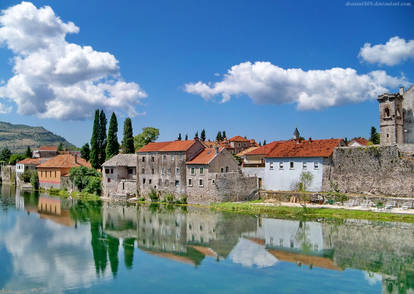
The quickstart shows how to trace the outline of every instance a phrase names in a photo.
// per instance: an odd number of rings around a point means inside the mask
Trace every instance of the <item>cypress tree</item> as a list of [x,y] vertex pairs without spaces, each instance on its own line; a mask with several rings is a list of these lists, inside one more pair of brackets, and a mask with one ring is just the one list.
[[188,140],[188,134],[185,135],[185,140]]
[[89,161],[90,157],[90,148],[88,143],[85,143],[82,147],[80,151],[81,157],[82,158],[86,160],[87,161]]
[[25,152],[25,157],[27,158],[31,158],[32,156],[32,152],[30,146],[27,146],[27,148]]
[[204,129],[202,129],[200,137],[201,141],[205,141],[206,139],[206,133]]
[[194,138],[196,139],[197,138],[198,140],[199,137],[198,132],[198,130],[195,134]]
[[222,141],[222,135],[220,131],[217,133],[216,140],[216,141],[220,141],[218,142]]
[[224,131],[223,130],[222,134],[221,138],[222,136],[222,140],[224,140],[228,137],[226,137],[226,132]]
[[181,141],[182,139],[181,133],[179,133],[177,140]]
[[123,152],[127,154],[131,153],[135,153],[134,144],[133,132],[131,119],[129,117],[125,119],[124,124],[123,139],[122,144],[123,148]]
[[100,151],[99,146],[100,148],[99,138],[100,140],[100,120],[99,111],[98,108],[95,112],[95,116],[93,126],[91,141],[90,140],[91,145],[90,160],[92,167],[96,169],[100,167],[99,161]]
[[107,139],[106,131],[106,127],[107,121],[106,116],[103,110],[101,110],[99,118],[99,128],[100,126],[99,135],[99,166],[100,166],[105,162],[106,156],[106,137]]
[[265,139],[263,142],[263,145],[266,145],[267,144]]
[[106,160],[110,159],[110,158],[119,153],[119,145],[117,135],[118,129],[118,125],[116,116],[114,112],[113,112],[111,116],[109,124],[107,141],[106,148]]

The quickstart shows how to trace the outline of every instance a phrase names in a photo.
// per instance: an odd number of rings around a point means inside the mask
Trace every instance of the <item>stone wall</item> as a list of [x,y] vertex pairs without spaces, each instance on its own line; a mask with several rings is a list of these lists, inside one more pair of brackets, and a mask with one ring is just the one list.
[[411,155],[404,152],[396,145],[392,146],[345,147],[336,148],[333,154],[331,167],[324,177],[323,190],[327,191],[331,190],[331,183],[337,186],[340,191],[351,193],[363,193],[378,194],[398,196],[414,196],[414,159]]
[[15,185],[16,181],[16,171],[15,166],[10,165],[6,165],[1,167],[1,177],[2,183],[7,184]]

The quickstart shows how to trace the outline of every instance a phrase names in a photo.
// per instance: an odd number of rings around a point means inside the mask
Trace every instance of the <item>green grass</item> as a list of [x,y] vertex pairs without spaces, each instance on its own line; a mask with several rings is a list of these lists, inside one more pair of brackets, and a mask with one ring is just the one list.
[[100,200],[100,196],[94,194],[83,192],[73,192],[69,193],[68,191],[52,188],[48,189],[50,190],[41,189],[38,191],[42,192],[50,194],[48,195],[56,196],[64,198],[68,198],[70,196],[75,199],[90,201],[93,201]]
[[345,209],[320,208],[298,207],[276,206],[268,206],[253,204],[249,202],[239,203],[226,202],[224,203],[216,203],[210,205],[211,209],[221,211],[234,212],[253,215],[262,215],[270,217],[292,219],[299,219],[303,218],[310,219],[363,219],[375,221],[407,222],[414,223],[414,215],[377,212]]

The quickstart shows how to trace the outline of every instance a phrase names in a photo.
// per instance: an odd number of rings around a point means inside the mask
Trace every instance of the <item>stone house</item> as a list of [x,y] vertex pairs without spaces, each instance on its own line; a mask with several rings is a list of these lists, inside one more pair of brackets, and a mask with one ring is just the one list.
[[159,142],[153,142],[148,144],[137,151],[138,157],[137,173],[138,177],[138,188],[140,195],[145,196],[153,189],[165,193],[170,193],[176,195],[182,195],[186,194],[186,162],[191,160],[201,152],[206,147],[197,139],[192,140]]
[[234,136],[228,140],[221,142],[220,142],[222,146],[226,148],[231,154],[237,154],[244,150],[245,150],[251,147],[258,146],[258,144],[252,139],[247,139],[240,136]]
[[40,146],[39,149],[33,151],[33,158],[50,158],[55,156],[58,155],[58,147],[56,146]]
[[137,173],[136,173],[138,154],[118,154],[110,159],[103,163],[102,168],[102,180],[103,196],[108,197],[118,195],[126,196],[129,195],[137,195]]
[[307,190],[312,191],[321,191],[323,186],[324,176],[327,177],[332,163],[332,155],[335,148],[344,145],[343,139],[307,140],[298,140],[280,141],[276,143],[271,151],[265,157],[265,164],[263,185],[263,189],[267,190],[284,191],[296,190],[302,173],[307,172],[312,175],[312,180]]
[[39,158],[27,158],[25,159],[17,162],[16,165],[16,185],[20,187],[25,187],[30,188],[32,187],[30,183],[24,183],[21,178],[21,176],[24,172],[29,170],[34,171],[35,171],[37,166],[41,164],[41,159]]
[[39,184],[41,188],[50,189],[51,187],[60,189],[64,187],[64,180],[69,174],[71,168],[80,166],[91,167],[90,163],[79,157],[68,153],[64,153],[56,156],[44,162],[37,166],[37,171],[39,180]]

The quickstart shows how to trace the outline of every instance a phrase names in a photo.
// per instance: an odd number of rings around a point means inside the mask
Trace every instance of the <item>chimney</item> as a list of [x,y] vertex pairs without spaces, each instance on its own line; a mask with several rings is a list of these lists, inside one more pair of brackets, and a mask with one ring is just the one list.
[[402,96],[404,93],[404,87],[400,87],[399,94]]

